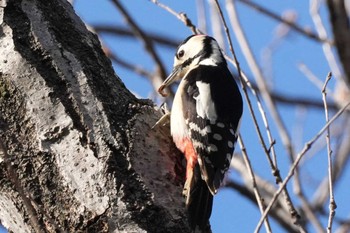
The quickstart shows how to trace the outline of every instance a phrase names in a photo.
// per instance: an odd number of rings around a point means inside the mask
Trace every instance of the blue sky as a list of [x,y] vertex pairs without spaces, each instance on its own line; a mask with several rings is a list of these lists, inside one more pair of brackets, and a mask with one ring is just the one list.
[[[272,66],[268,81],[275,91],[291,96],[306,97],[321,100],[321,91],[310,82],[298,68],[298,64],[303,63],[323,82],[330,69],[324,57],[320,44],[304,37],[295,32],[291,32],[287,37],[283,39],[272,56],[271,62]],[[261,215],[255,206],[232,190],[222,189],[215,198],[211,221],[213,233],[238,232],[252,232]],[[146,0],[121,1],[144,31],[167,35],[180,42],[192,32],[182,24],[178,19]],[[264,65],[263,57],[266,46],[274,40],[277,22],[262,15],[242,4],[238,4],[238,13],[247,37],[260,65]],[[305,142],[311,139],[324,125],[324,114],[322,110],[304,109],[281,105],[279,110],[286,125],[291,135],[302,135],[292,139],[299,151]],[[121,26],[125,26],[125,22],[110,1],[104,0],[75,0],[75,9],[84,21],[91,25],[102,24]],[[245,142],[255,172],[270,181],[274,181],[260,145],[246,105],[241,129],[241,133]],[[151,71],[155,68],[153,61],[143,50],[142,43],[118,38],[106,34],[102,38],[105,44],[117,52],[118,56],[141,66]],[[293,11],[297,13],[297,24],[313,29],[313,24],[309,14],[309,1],[286,0],[282,1],[268,0],[255,1],[278,14]],[[130,90],[143,98],[153,97],[155,94],[147,80],[113,63],[116,72]],[[327,166],[326,155],[324,151],[318,155],[309,159],[316,163],[306,163],[305,177],[311,177],[305,188],[306,193],[312,193],[326,173]],[[194,24],[198,24],[195,1],[181,0],[160,1],[178,12],[185,12]],[[283,178],[287,174],[289,166],[288,159],[275,126],[268,114],[272,132],[276,139],[276,146],[281,171]],[[337,215],[346,216],[350,209],[340,203],[348,203],[350,192],[342,180],[336,188],[345,191],[339,192]],[[169,73],[171,69],[175,51],[168,48],[156,47]],[[242,69],[251,77],[251,73],[231,31],[236,52]],[[305,115],[303,119],[302,132],[294,130],[298,124],[299,116],[304,111]],[[282,232],[279,226],[272,221],[273,232]],[[323,6],[320,14],[327,20],[327,14]],[[237,178],[236,172],[231,172],[230,176]],[[346,173],[343,180],[349,179],[350,174]],[[329,87],[333,87],[334,82],[331,81]],[[295,198],[295,204],[300,203]],[[263,125],[259,117],[259,124]],[[289,185],[290,192],[292,187]],[[261,232],[266,231],[262,228]],[[155,100],[159,103],[159,99]]]

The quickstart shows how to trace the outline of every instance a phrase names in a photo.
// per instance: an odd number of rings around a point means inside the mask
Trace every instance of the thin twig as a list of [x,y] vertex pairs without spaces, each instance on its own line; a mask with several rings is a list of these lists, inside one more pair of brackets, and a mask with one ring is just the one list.
[[[238,142],[240,146],[242,153],[242,154],[246,167],[248,170],[252,183],[255,196],[255,197],[257,201],[260,212],[263,213],[265,208],[263,199],[260,193],[256,182],[255,177],[249,158],[247,154],[246,148],[242,139],[241,135],[239,134],[238,138]],[[270,224],[268,218],[266,218],[264,222],[265,228],[267,232],[272,232]]]
[[258,232],[263,222],[271,208],[274,203],[286,185],[290,179],[294,174],[294,172],[300,161],[303,157],[305,154],[311,147],[320,137],[335,120],[346,110],[349,105],[350,107],[350,102],[349,102],[337,112],[323,127],[312,139],[305,144],[303,149],[302,150],[297,156],[289,171],[287,177],[283,180],[282,184],[274,195],[271,201],[267,207],[266,208],[264,213],[261,217],[259,221],[255,230],[256,233]]
[[[305,77],[309,79],[311,83],[313,83],[321,92],[324,84],[321,80],[320,81],[317,77],[304,63],[300,63],[298,64],[298,68],[305,76]],[[333,96],[333,95],[332,91],[327,88],[327,95],[329,95]],[[324,107],[323,103],[322,102],[322,107]]]
[[[329,21],[332,29],[334,41],[337,50],[337,54],[342,65],[343,70],[345,74],[343,77],[345,81],[345,85],[349,88],[350,84],[350,58],[349,53],[350,55],[350,49],[348,45],[350,44],[349,16],[349,10],[348,5],[349,7],[348,1],[340,0],[326,0],[327,5],[329,17]],[[335,78],[339,78],[341,76],[335,76]]]
[[[110,51],[109,50],[106,54],[111,60],[123,67],[141,76],[146,77],[151,81],[152,77],[153,79],[153,74],[145,69],[141,67],[130,63],[122,59],[112,52]],[[158,88],[157,86],[156,88]]]
[[[243,181],[239,181],[239,186],[234,179],[230,179],[225,183],[225,187],[230,188],[240,193],[244,197],[245,197],[253,203],[258,207],[257,199],[254,194],[254,190],[251,181],[251,177],[247,170],[241,155],[235,155],[233,160],[231,162],[230,167],[234,170],[239,173]],[[299,232],[294,224],[290,220],[288,213],[288,208],[280,198],[279,198],[270,211],[269,215],[277,221],[285,230],[285,232],[295,233]],[[263,199],[262,201],[265,207],[265,203],[269,203],[274,194],[277,190],[274,184],[264,179],[256,174],[254,174],[256,184]]]
[[328,37],[321,37],[307,29],[305,29],[298,25],[294,22],[289,21],[267,9],[249,0],[239,0],[239,1],[264,14],[275,20],[283,23],[287,25],[292,29],[302,35],[319,42],[331,44],[333,43],[326,38]]
[[[332,225],[335,214],[335,210],[337,207],[334,196],[333,187],[333,173],[332,169],[333,169],[332,157],[332,153],[330,141],[330,126],[328,126],[326,132],[327,151],[328,159],[328,172],[329,192],[329,196],[330,194],[329,201],[329,210],[330,210],[328,219],[327,232],[330,233],[332,232]],[[326,87],[332,76],[331,71],[327,76],[322,91],[322,97],[324,104],[326,122],[330,121],[329,120],[329,118],[326,95],[327,97]]]
[[168,6],[165,5],[156,0],[149,0],[158,6],[169,12],[169,13],[173,15],[185,24],[186,26],[190,28],[193,34],[202,34],[202,33],[191,21],[187,16],[185,13],[178,13]]
[[[100,34],[102,33],[106,33],[121,36],[123,37],[136,38],[135,35],[134,31],[133,31],[128,28],[122,27],[120,26],[110,25],[92,24],[94,25],[90,25],[96,33]],[[165,46],[172,48],[177,47],[180,42],[180,40],[176,40],[176,39],[165,36],[162,36],[158,34],[154,33],[147,32],[147,34],[148,38],[153,42],[151,43],[156,43],[160,45]]]
[[[334,156],[332,175],[333,181],[333,188],[338,183],[340,179],[346,171],[346,167],[348,166],[348,162],[350,158],[350,152],[349,154],[350,148],[349,137],[350,121],[349,117],[345,117],[341,123],[339,123],[343,128],[344,133],[335,147],[337,150]],[[323,209],[324,203],[328,200],[329,194],[328,190],[329,184],[328,177],[325,177],[320,184],[316,190],[315,190],[312,204],[314,209]]]

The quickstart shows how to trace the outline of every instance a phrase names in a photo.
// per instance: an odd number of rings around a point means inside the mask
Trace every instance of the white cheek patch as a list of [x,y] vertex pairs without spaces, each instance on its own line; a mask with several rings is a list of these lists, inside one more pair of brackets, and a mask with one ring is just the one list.
[[201,65],[212,66],[216,66],[217,64],[216,60],[212,58],[207,58],[202,60],[197,64]]
[[196,84],[198,88],[199,94],[199,95],[193,98],[196,100],[196,108],[197,114],[201,117],[205,119],[207,119],[214,123],[217,119],[217,115],[214,103],[212,99],[211,94],[210,85],[207,83],[202,82],[197,80]]

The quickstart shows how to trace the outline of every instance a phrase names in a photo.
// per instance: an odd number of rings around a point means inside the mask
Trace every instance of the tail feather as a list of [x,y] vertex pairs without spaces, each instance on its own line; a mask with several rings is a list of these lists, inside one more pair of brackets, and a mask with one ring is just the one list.
[[209,220],[212,210],[213,196],[210,191],[205,181],[201,177],[200,169],[197,163],[193,172],[190,177],[187,177],[187,179],[184,190],[184,193],[186,197],[186,205],[188,216],[189,223],[194,232],[202,232],[204,233],[211,232]]

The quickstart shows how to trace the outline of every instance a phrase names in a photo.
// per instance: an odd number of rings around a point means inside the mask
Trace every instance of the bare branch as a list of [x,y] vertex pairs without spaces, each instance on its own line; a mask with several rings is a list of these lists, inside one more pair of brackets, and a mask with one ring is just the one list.
[[[244,185],[238,184],[233,180],[228,181],[225,186],[233,189],[237,191],[253,203],[258,206],[256,195],[254,195],[254,188],[251,184],[251,178],[250,174],[246,172],[246,167],[242,158],[242,157],[237,155],[231,163],[231,168],[238,172],[243,179]],[[288,207],[284,203],[280,197],[272,208],[268,215],[275,219],[287,232],[299,232],[295,226],[295,225],[291,223],[290,218],[288,214]],[[266,203],[269,203],[273,195],[276,191],[275,185],[271,183],[254,173],[254,178],[258,189],[260,194],[263,199],[261,200],[265,209]]]
[[[332,157],[332,153],[330,141],[330,126],[328,126],[326,131],[326,135],[328,162],[328,170],[329,190],[330,197],[329,210],[330,210],[328,219],[327,232],[330,233],[332,232],[332,225],[335,214],[335,210],[337,206],[335,201],[333,189],[333,173],[332,168],[333,170]],[[329,120],[329,117],[327,103],[326,96],[327,94],[326,89],[327,85],[330,80],[333,74],[329,73],[325,81],[324,85],[322,89],[322,98],[324,103],[325,115],[326,122],[330,121]]]
[[[310,0],[310,14],[315,25],[315,27],[319,36],[323,38],[327,38],[327,33],[324,25],[323,25],[321,17],[319,13],[320,1],[318,0]],[[341,78],[341,72],[336,60],[334,53],[333,53],[331,44],[323,42],[322,45],[322,49],[323,47],[324,54],[333,73],[334,73],[336,78]]]
[[112,52],[110,51],[105,54],[111,59],[111,60],[123,67],[135,73],[147,78],[151,81],[152,81],[153,75],[152,73],[141,67],[130,63],[122,59]]
[[350,86],[350,47],[348,46],[350,43],[350,30],[348,18],[345,5],[344,0],[327,0],[327,3],[330,16],[330,20],[332,27],[335,42],[338,53],[344,70],[346,75],[347,85]]
[[[345,126],[342,137],[339,141],[335,147],[337,150],[334,157],[333,166],[333,176],[332,174],[333,182],[333,188],[337,184],[339,180],[342,176],[348,164],[350,157],[350,152],[349,133],[350,120],[346,116],[340,124],[343,126]],[[315,191],[312,204],[314,209],[323,209],[323,206],[329,196],[329,191],[328,193],[329,185],[329,180],[326,176]]]
[[[311,83],[313,83],[321,92],[324,85],[324,83],[316,77],[316,76],[304,63],[300,63],[299,65],[298,63],[298,68],[305,76],[305,77],[309,79]],[[327,94],[330,95],[334,96],[333,95],[332,91],[327,88]],[[322,104],[322,109],[324,106],[322,102]]]
[[[117,26],[102,25],[96,24],[90,25],[92,26],[95,32],[99,34],[103,33],[107,33],[130,38],[135,38],[135,34],[134,31],[130,30],[129,28],[125,28]],[[148,32],[147,35],[150,40],[154,43],[172,48],[176,48],[180,42],[180,41],[174,39],[166,36],[162,36],[158,34]]]

